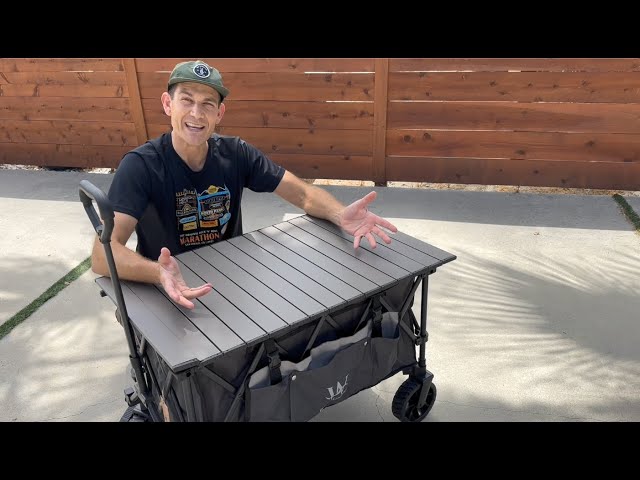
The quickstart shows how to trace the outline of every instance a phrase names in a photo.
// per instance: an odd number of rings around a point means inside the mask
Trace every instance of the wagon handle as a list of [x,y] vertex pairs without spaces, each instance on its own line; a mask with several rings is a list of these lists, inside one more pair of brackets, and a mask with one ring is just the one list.
[[[81,180],[79,194],[85,210],[102,244],[110,243],[111,235],[114,225],[114,212],[110,202],[104,192],[87,180]],[[98,206],[99,212],[104,224],[101,222],[93,205],[94,200]]]
[[[118,309],[117,313],[124,328],[130,353],[130,361],[135,372],[136,378],[144,396],[148,395],[149,389],[142,368],[141,360],[135,344],[135,333],[129,318],[110,242],[114,224],[114,213],[113,208],[108,198],[103,191],[87,180],[81,180],[79,190],[80,199],[89,218],[100,240],[103,245]],[[93,204],[93,200],[97,203],[100,214],[99,218]],[[101,216],[104,224],[100,221]]]

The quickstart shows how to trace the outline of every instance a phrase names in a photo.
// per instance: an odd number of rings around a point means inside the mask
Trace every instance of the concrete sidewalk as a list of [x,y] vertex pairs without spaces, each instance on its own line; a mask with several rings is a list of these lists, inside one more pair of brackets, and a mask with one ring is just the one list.
[[0,239],[0,325],[40,295],[54,283],[90,255],[93,230],[78,196],[78,184],[85,177],[101,188],[108,189],[112,175],[24,170],[0,170],[0,208],[3,213],[0,217],[0,229],[3,233]]
[[[427,366],[434,374],[439,396],[426,421],[640,421],[640,326],[637,313],[640,309],[640,240],[612,197],[377,188],[379,196],[371,209],[391,221],[401,230],[458,256],[457,260],[440,268],[430,279],[428,323]],[[0,341],[0,421],[117,421],[124,409],[123,388],[129,385],[127,344],[110,300],[99,297],[94,274],[87,272]],[[0,170],[0,225],[5,233],[0,240],[0,322],[8,319],[89,255],[93,231],[78,199],[78,182],[86,177],[106,191],[112,175],[59,172]],[[391,399],[406,376],[400,374],[321,413],[313,421],[397,421],[391,414]],[[274,195],[245,192],[243,211],[246,231],[264,227],[302,213]],[[324,187],[346,204],[365,195],[371,188]],[[640,197],[630,197],[627,201],[640,213]],[[419,314],[420,290],[415,303]]]

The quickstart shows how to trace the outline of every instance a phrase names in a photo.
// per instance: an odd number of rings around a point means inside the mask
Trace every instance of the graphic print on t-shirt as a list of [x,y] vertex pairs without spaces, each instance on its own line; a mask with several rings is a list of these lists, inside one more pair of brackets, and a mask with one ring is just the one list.
[[231,217],[230,210],[230,192],[226,186],[222,187],[212,185],[199,193],[194,189],[184,189],[176,194],[176,212],[180,246],[193,246],[204,245],[220,239],[225,232]]

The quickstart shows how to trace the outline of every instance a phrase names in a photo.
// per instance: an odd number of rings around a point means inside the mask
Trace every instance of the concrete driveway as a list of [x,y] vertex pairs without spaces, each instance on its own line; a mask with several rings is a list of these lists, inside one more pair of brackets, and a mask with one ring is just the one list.
[[[428,322],[427,366],[434,374],[439,396],[425,422],[498,421],[640,421],[640,326],[637,313],[640,309],[640,239],[611,196],[556,195],[389,188],[376,188],[379,196],[371,209],[391,221],[401,230],[458,256],[457,260],[440,268],[430,279]],[[117,421],[125,408],[122,391],[129,383],[127,349],[123,330],[115,320],[113,303],[99,295],[90,270],[0,340],[0,421]],[[0,240],[0,323],[11,317],[89,255],[93,231],[77,197],[79,179],[88,178],[106,191],[112,175],[60,172],[0,170],[0,226],[5,233]],[[319,414],[313,421],[398,421],[391,415],[391,399],[405,376],[399,374]],[[242,205],[246,231],[264,227],[303,213],[272,194],[256,194],[247,190]],[[371,188],[324,186],[345,204],[365,195]],[[627,198],[640,213],[640,197]],[[420,294],[418,290],[415,311],[419,314]]]

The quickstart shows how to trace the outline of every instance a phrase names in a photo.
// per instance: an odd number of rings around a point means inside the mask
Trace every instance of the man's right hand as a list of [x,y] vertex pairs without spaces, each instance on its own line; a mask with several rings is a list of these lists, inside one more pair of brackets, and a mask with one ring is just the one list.
[[188,309],[194,309],[194,304],[190,300],[204,295],[208,293],[212,290],[212,286],[208,283],[198,287],[191,288],[187,286],[180,271],[178,263],[171,254],[168,248],[163,247],[157,263],[160,265],[160,282],[166,292],[174,302]]

